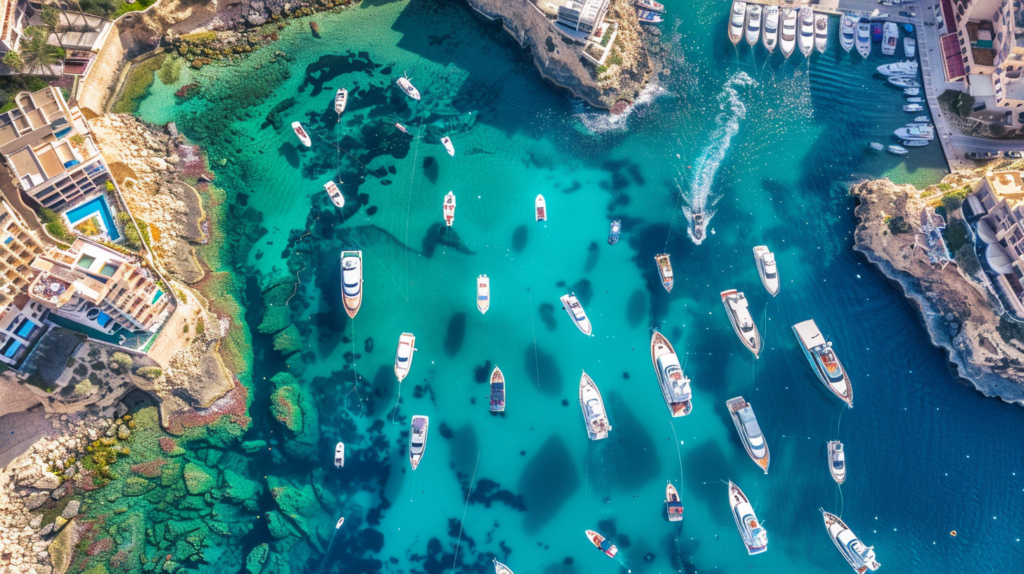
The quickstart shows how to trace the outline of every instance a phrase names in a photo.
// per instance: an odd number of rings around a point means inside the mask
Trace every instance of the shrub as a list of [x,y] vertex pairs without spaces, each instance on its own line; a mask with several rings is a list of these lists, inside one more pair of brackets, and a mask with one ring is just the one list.
[[115,187],[114,183],[110,180],[107,180],[105,183],[106,190],[109,192],[113,192],[115,191]]
[[74,394],[79,397],[85,398],[93,394],[97,388],[96,384],[91,379],[87,378],[75,385],[74,390]]
[[912,229],[909,223],[906,222],[903,216],[897,216],[897,217],[888,219],[887,223],[891,233],[896,234],[909,233]]
[[204,322],[202,318],[199,318],[196,323],[196,331],[197,335],[201,335],[205,332],[205,327]]
[[1018,342],[1024,343],[1024,325],[1014,321],[1008,320],[1005,316],[1001,316],[997,327],[997,331],[1003,340],[1008,341],[1015,338]]
[[133,360],[131,356],[122,352],[114,352],[111,358],[111,361],[119,370],[130,371],[133,365]]
[[128,113],[133,114],[137,112],[140,100],[147,94],[155,79],[155,74],[162,66],[168,54],[159,54],[138,64],[130,71],[119,99],[110,110],[115,113]]
[[950,252],[955,254],[961,247],[972,243],[968,228],[966,222],[959,218],[955,218],[950,221],[944,231],[943,235]]
[[962,270],[969,275],[973,275],[980,271],[981,265],[979,260],[971,244],[967,244],[962,246],[956,251],[954,256],[955,260]]
[[43,223],[47,231],[54,237],[60,241],[67,243],[72,243],[75,239],[75,235],[68,230],[63,220],[57,213],[50,209],[46,208],[41,208],[38,212],[38,216]]
[[966,117],[972,112],[975,102],[975,98],[969,94],[954,90],[946,90],[937,98],[939,102],[948,106],[953,112],[962,117]]
[[154,380],[158,378],[162,375],[162,369],[155,367],[142,367],[136,370],[136,374],[141,377],[145,379],[150,381]]

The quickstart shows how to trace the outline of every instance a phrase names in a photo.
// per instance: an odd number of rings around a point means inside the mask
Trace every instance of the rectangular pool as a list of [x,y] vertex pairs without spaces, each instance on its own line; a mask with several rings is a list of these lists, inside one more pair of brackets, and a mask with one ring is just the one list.
[[112,241],[118,241],[121,237],[114,223],[110,209],[105,197],[101,195],[69,210],[64,213],[68,220],[72,228],[79,223],[89,218],[97,215],[100,217],[108,235]]

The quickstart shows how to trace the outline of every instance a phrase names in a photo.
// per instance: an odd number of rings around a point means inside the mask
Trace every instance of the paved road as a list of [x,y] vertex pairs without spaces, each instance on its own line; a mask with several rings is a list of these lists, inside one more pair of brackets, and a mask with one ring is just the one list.
[[1024,140],[1015,139],[1013,140],[995,140],[963,135],[953,135],[951,139],[954,146],[958,151],[965,152],[972,151],[976,152],[997,151],[1024,151]]

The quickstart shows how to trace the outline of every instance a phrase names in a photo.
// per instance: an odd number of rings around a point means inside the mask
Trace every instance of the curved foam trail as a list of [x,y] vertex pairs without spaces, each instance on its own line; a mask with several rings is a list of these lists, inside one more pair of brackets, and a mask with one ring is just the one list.
[[712,197],[712,186],[719,167],[724,159],[733,138],[739,130],[740,122],[746,115],[746,108],[739,95],[737,88],[755,85],[755,81],[744,72],[737,72],[726,82],[718,99],[721,112],[716,116],[716,127],[710,138],[710,142],[704,149],[696,161],[696,167],[688,194],[684,192],[684,198],[689,206],[682,207],[688,221],[688,232],[692,240],[699,245],[702,241],[694,238],[692,212],[696,210],[704,213],[705,229],[715,212],[710,209],[719,199]]
[[328,546],[324,554],[324,558],[321,567],[319,571],[322,573],[327,565],[328,560],[331,555],[332,548],[337,535],[340,529],[339,528],[335,528]]

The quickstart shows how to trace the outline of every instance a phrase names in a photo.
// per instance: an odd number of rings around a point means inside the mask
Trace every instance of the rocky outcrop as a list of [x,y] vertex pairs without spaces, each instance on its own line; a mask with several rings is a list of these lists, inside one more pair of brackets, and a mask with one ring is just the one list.
[[[940,199],[933,188],[927,194],[909,185],[897,185],[886,179],[856,183],[850,190],[860,201],[855,213],[859,223],[855,232],[855,249],[861,252],[887,276],[902,286],[905,295],[920,309],[933,344],[945,349],[960,375],[986,396],[998,397],[1005,401],[1024,404],[1024,344],[1016,339],[1005,341],[997,328],[1000,322],[999,303],[983,284],[984,278],[967,275],[954,261],[943,266],[930,263],[916,238],[922,209]],[[960,186],[971,177],[964,174],[953,174],[943,181]],[[898,217],[911,226],[908,230],[891,225]]]

